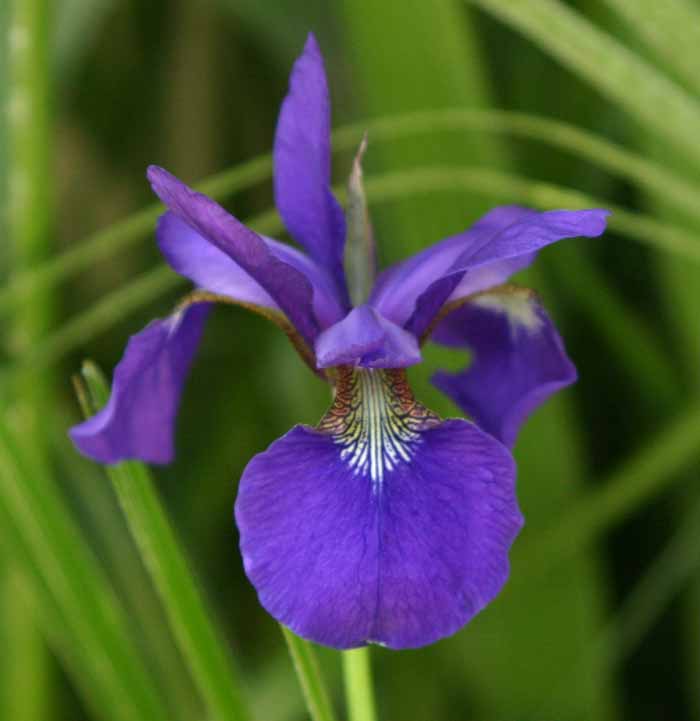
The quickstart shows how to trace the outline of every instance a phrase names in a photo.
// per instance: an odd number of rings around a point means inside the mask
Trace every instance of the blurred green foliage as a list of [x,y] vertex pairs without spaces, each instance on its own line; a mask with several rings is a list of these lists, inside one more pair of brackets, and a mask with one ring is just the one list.
[[[0,454],[0,719],[45,721],[236,718],[238,684],[255,721],[291,721],[309,717],[282,636],[244,577],[232,516],[237,480],[249,459],[297,422],[316,423],[328,402],[328,389],[307,371],[277,329],[235,307],[214,313],[183,400],[175,464],[148,472],[135,466],[111,487],[102,471],[75,454],[64,432],[81,416],[69,379],[87,356],[113,369],[129,335],[170,309],[184,286],[161,264],[151,233],[155,213],[131,216],[153,202],[143,172],[157,162],[191,183],[269,152],[288,73],[309,29],[316,33],[328,64],[336,127],[414,111],[501,109],[563,121],[618,145],[601,145],[561,126],[489,114],[448,127],[439,114],[420,131],[370,130],[366,171],[381,260],[390,263],[470,224],[492,203],[586,204],[589,197],[623,209],[603,239],[571,241],[545,251],[523,281],[537,288],[562,329],[581,381],[535,414],[518,445],[519,493],[528,523],[514,550],[511,582],[497,600],[458,635],[426,649],[399,653],[376,649],[371,652],[380,720],[662,720],[699,719],[700,577],[694,521],[698,518],[700,233],[700,166],[698,82],[700,7],[696,0],[539,0],[407,1],[193,0],[10,0],[0,6],[0,134],[0,228],[7,241],[0,250],[2,348]],[[237,216],[275,230],[268,165],[264,159],[211,188]],[[429,347],[425,365],[411,373],[419,398],[444,415],[455,411],[427,382],[437,363],[458,366],[466,359]],[[30,82],[20,87],[21,40],[16,19],[29,12],[39,42]],[[333,705],[342,709],[341,663],[337,652],[316,650]],[[11,98],[23,86],[47,113],[18,124]],[[28,166],[33,178],[29,204],[13,207],[12,183]],[[353,137],[346,135],[333,167],[338,183],[348,175]],[[60,256],[55,282],[30,284],[27,273]],[[155,536],[130,506],[138,498],[149,506]],[[85,239],[107,227],[94,256],[78,250]],[[80,272],[72,272],[63,253],[84,253]],[[159,568],[147,551],[154,543],[171,563]],[[435,181],[432,193],[409,186],[420,177]],[[302,647],[296,660],[314,671]],[[198,588],[180,571],[191,566]],[[194,635],[182,621],[197,618]]]

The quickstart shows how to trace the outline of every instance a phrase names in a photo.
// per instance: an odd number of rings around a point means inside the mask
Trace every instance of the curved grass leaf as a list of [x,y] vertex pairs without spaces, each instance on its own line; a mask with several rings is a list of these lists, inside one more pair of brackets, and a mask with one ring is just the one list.
[[680,76],[691,89],[700,94],[700,76],[698,72],[698,61],[700,54],[700,7],[690,0],[606,0],[607,4],[622,16],[630,27]]
[[650,64],[621,44],[613,37],[558,0],[465,0],[482,8],[528,36],[532,41],[575,73],[583,77],[608,98],[625,109],[642,124],[685,154],[696,166],[700,166],[700,145],[697,141],[697,129],[700,125],[700,102]]

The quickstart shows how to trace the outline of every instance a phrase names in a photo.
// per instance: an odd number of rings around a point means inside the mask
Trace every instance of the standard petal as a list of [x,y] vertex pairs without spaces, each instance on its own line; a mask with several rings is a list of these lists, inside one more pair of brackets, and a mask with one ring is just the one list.
[[245,271],[229,256],[198,233],[187,223],[168,211],[159,218],[156,235],[159,248],[169,265],[179,274],[191,280],[199,287],[210,292],[225,295],[236,300],[278,310],[279,306],[264,288]]
[[380,275],[370,297],[370,303],[388,318],[398,324],[403,325],[411,315],[417,298],[429,287],[431,283],[449,273],[457,260],[466,248],[485,243],[500,231],[523,217],[527,217],[535,212],[519,206],[502,206],[491,210],[466,231],[446,239],[389,268]]
[[509,447],[514,445],[520,427],[527,417],[552,394],[574,382],[577,377],[576,370],[566,353],[562,340],[547,313],[533,296],[485,294],[481,299],[458,308],[441,322],[432,337],[436,342],[453,347],[468,348],[473,354],[472,364],[457,374],[440,371],[433,376],[433,383],[476,421],[479,426]]
[[563,210],[540,212],[514,206],[505,206],[491,211],[465,233],[446,240],[389,270],[390,276],[380,283],[370,302],[391,320],[404,326],[419,338],[426,330],[437,312],[447,300],[474,293],[504,282],[512,274],[529,265],[540,248],[562,239],[577,236],[595,237],[604,232],[608,210],[567,211]]
[[[392,377],[388,383],[398,397],[382,408],[381,397],[367,397],[357,405],[357,392],[339,393],[340,399],[318,430],[298,426],[250,461],[241,481],[236,507],[244,565],[264,607],[281,622],[305,638],[337,648],[351,648],[374,642],[396,649],[423,646],[457,631],[499,593],[509,573],[508,551],[522,524],[514,490],[515,468],[507,448],[469,422],[458,420],[441,422],[407,396],[402,381]],[[376,382],[381,371],[360,371],[368,375],[358,386]]]
[[312,343],[319,331],[318,322],[313,311],[313,289],[310,282],[300,271],[276,257],[262,238],[251,230],[247,228],[210,198],[194,191],[162,168],[151,166],[148,170],[148,177],[154,191],[172,213],[229,257],[265,290],[307,342]]
[[[175,271],[190,279],[202,289],[229,297],[239,302],[250,303],[261,307],[279,310],[279,306],[261,285],[229,256],[198,233],[190,225],[168,211],[158,220],[157,235],[158,245],[166,260]],[[260,236],[275,257],[296,269],[306,277],[313,289],[313,310],[321,327],[326,327],[343,317],[346,311],[337,294],[334,283],[325,270],[298,250],[277,241]]]
[[210,308],[208,304],[193,304],[167,318],[153,321],[143,330],[130,338],[123,357],[115,369],[112,393],[108,403],[99,413],[70,430],[70,436],[81,453],[101,463],[113,464],[130,458],[160,464],[171,462],[174,454],[174,428],[181,392],[201,337],[205,320]]
[[400,327],[384,318],[376,311],[368,305],[362,305],[352,310],[344,319],[322,332],[316,340],[315,348],[318,368],[324,368],[342,365],[355,365],[370,368],[403,368],[420,362],[421,354],[415,337]]
[[331,191],[330,120],[330,103],[323,60],[314,36],[310,33],[302,54],[295,63],[290,77],[289,92],[282,104],[274,142],[274,185],[276,205],[290,233],[321,264],[328,269],[346,299],[345,281],[343,271],[343,250],[345,239],[345,223],[343,211]]

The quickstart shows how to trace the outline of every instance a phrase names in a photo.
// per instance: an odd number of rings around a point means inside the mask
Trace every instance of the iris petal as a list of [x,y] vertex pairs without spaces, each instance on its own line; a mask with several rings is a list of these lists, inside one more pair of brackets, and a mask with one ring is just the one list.
[[175,419],[182,389],[198,346],[210,304],[194,304],[167,318],[153,321],[142,331],[131,337],[124,354],[115,370],[113,388],[108,404],[96,415],[71,429],[69,435],[81,453],[102,463],[112,464],[127,459],[136,459],[153,463],[168,463],[173,459]]
[[[279,306],[262,286],[233,259],[198,233],[190,225],[168,211],[159,220],[157,230],[158,245],[166,260],[175,271],[193,281],[199,287],[210,292],[227,296],[236,301],[253,304],[261,307],[280,310]],[[325,270],[298,250],[272,239],[260,236],[271,253],[277,258],[302,273],[313,287],[313,309],[320,326],[326,327],[343,317],[346,311],[337,295],[335,287]]]
[[194,231],[227,255],[267,292],[307,342],[312,343],[319,331],[318,322],[313,312],[313,288],[308,279],[298,270],[275,256],[261,237],[246,227],[210,198],[191,189],[162,168],[151,166],[148,170],[148,177],[154,191],[175,216],[190,226]]
[[483,429],[511,448],[514,444],[520,427],[527,417],[554,393],[574,382],[577,377],[576,370],[566,353],[563,343],[552,321],[534,297],[486,295],[479,302],[469,303],[452,312],[437,328],[432,337],[436,342],[453,347],[469,348],[474,354],[473,364],[457,374],[440,371],[433,376],[433,384],[446,394]]
[[314,36],[310,33],[302,54],[297,60],[291,73],[289,91],[281,107],[274,144],[274,185],[276,205],[291,235],[306,248],[312,257],[329,270],[347,302],[343,269],[343,250],[345,239],[345,223],[343,211],[331,191],[330,116],[330,102],[323,60]]
[[443,304],[453,298],[480,291],[504,282],[512,274],[530,264],[540,248],[564,238],[579,236],[595,237],[603,232],[608,211],[596,210],[539,212],[515,206],[504,206],[492,210],[467,231],[445,240],[388,270],[379,280],[370,300],[371,304],[391,320],[401,325],[418,337],[424,333]]
[[400,327],[386,319],[368,305],[363,305],[354,309],[341,321],[322,332],[317,339],[315,347],[318,367],[323,368],[346,364],[355,365],[371,368],[403,368],[420,362],[421,354],[415,337]]
[[299,425],[250,462],[242,478],[235,509],[245,569],[267,611],[304,638],[339,648],[350,648],[374,642],[394,648],[420,647],[455,632],[497,595],[509,574],[508,551],[522,524],[514,489],[514,464],[507,448],[463,419],[442,422],[413,400],[401,371],[354,371],[339,386],[334,406],[317,430]]
[[160,217],[157,227],[157,240],[159,248],[170,266],[179,274],[191,280],[199,287],[210,292],[225,295],[235,300],[277,310],[279,306],[257,281],[246,272],[230,257],[200,235],[189,225],[170,211]]

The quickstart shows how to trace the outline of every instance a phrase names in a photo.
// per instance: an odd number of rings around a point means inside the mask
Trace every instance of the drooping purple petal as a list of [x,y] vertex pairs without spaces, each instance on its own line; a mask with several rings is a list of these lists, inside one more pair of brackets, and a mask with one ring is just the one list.
[[343,295],[343,301],[347,300],[343,267],[343,250],[345,239],[345,223],[343,211],[331,191],[330,120],[330,102],[323,60],[314,36],[310,33],[302,54],[296,61],[290,77],[289,91],[281,107],[274,143],[274,185],[276,205],[290,233],[318,262],[329,270]]
[[420,362],[421,354],[415,337],[400,327],[388,320],[368,305],[362,305],[352,310],[344,319],[323,331],[316,340],[315,348],[318,368],[324,368],[346,364],[372,368],[403,368]]
[[[230,297],[235,300],[273,309],[280,309],[278,305],[264,288],[228,255],[199,234],[190,225],[168,211],[159,220],[157,230],[158,245],[166,260],[176,272],[190,279],[202,289]],[[313,286],[313,310],[321,327],[326,327],[343,317],[346,311],[337,295],[334,283],[323,268],[299,251],[274,240],[261,236],[271,253],[277,258],[302,273]]]
[[112,392],[108,404],[94,416],[70,430],[70,437],[81,453],[101,463],[113,464],[130,458],[160,464],[171,462],[174,454],[174,432],[176,415],[183,386],[200,340],[209,305],[205,303],[192,305],[166,318],[153,321],[143,330],[130,338],[123,357],[115,370]]
[[281,309],[307,342],[312,343],[319,331],[318,323],[313,312],[313,289],[307,278],[295,268],[277,258],[261,237],[246,227],[211,199],[194,191],[162,168],[151,166],[148,170],[148,177],[155,192],[172,213],[237,263],[247,274],[261,286]]
[[[515,468],[507,448],[472,424],[461,420],[437,421],[434,417],[420,426],[420,413],[399,403],[404,415],[398,419],[371,393],[357,406],[355,393],[341,399],[336,418],[323,432],[299,425],[252,460],[243,474],[235,506],[246,573],[257,590],[261,603],[274,617],[301,636],[336,648],[353,648],[373,641],[396,649],[423,646],[457,631],[499,593],[509,573],[508,551],[522,524],[514,490]],[[376,383],[379,371],[363,371],[369,376],[359,385]],[[409,430],[403,423],[408,416],[416,422]],[[382,424],[379,415],[388,410],[388,420]]]
[[466,232],[443,241],[389,270],[386,280],[381,279],[370,300],[371,304],[396,323],[403,325],[418,337],[424,332],[441,306],[450,299],[477,292],[503,282],[513,273],[527,266],[540,248],[564,238],[579,236],[596,237],[604,231],[608,210],[556,211],[539,212],[515,206],[505,206],[491,211]]
[[457,374],[440,371],[432,377],[433,384],[446,394],[483,429],[511,448],[514,444],[520,427],[529,415],[557,391],[576,381],[576,370],[566,353],[562,340],[550,318],[535,298],[488,295],[476,302],[467,304],[452,312],[437,328],[432,337],[436,342],[453,347],[470,349],[473,354],[472,364]]

